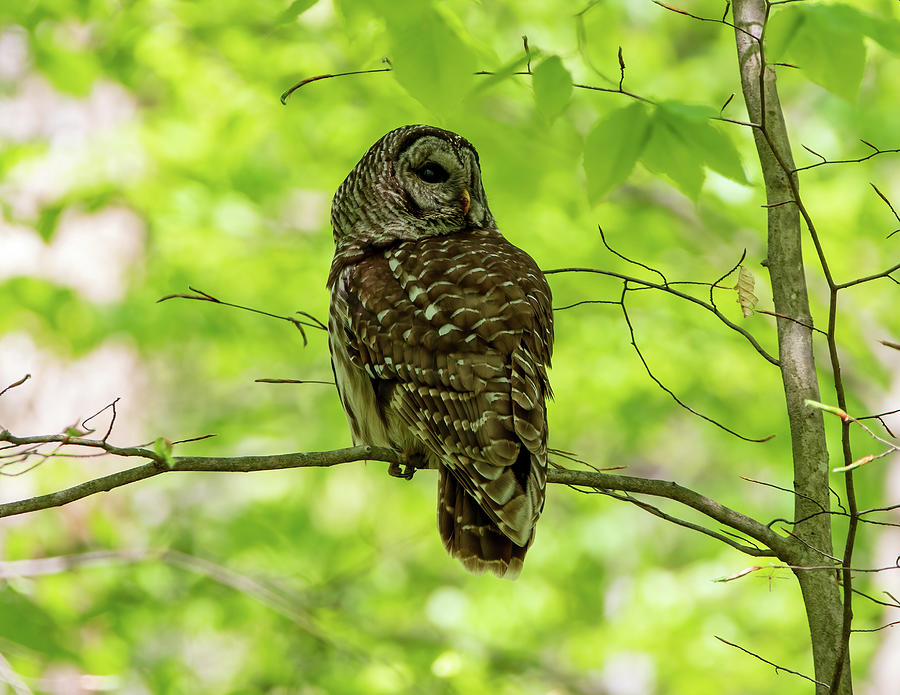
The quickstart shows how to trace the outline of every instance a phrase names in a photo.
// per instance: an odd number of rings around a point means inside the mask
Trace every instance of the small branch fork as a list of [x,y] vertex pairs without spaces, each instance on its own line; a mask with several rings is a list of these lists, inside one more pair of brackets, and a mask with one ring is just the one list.
[[[769,440],[773,437],[751,438],[738,433],[714,419],[701,413],[689,406],[655,376],[637,343],[635,332],[626,304],[627,293],[640,290],[655,289],[668,293],[702,307],[714,315],[727,326],[745,337],[762,357],[776,366],[780,363],[764,349],[749,332],[724,316],[715,304],[712,296],[714,288],[731,289],[722,287],[719,283],[723,281],[737,269],[745,258],[745,250],[737,264],[713,283],[701,283],[697,282],[685,283],[670,282],[661,271],[626,256],[614,249],[608,242],[602,228],[598,227],[602,242],[611,253],[629,263],[640,267],[659,276],[661,283],[652,282],[620,273],[594,268],[566,268],[543,270],[545,275],[568,273],[592,273],[615,278],[622,281],[622,290],[618,300],[582,300],[566,306],[554,307],[556,312],[588,304],[606,304],[619,306],[629,332],[630,342],[649,377],[681,407],[738,438],[748,442],[761,443]],[[710,287],[710,299],[709,303],[674,288],[675,284],[696,284]]]
[[857,158],[838,160],[830,160],[821,154],[803,144],[802,147],[813,155],[821,159],[821,161],[801,167],[794,168],[791,173],[796,173],[820,167],[825,165],[862,163],[879,155],[895,153],[900,153],[900,148],[882,149],[863,139],[859,141],[873,150],[868,155]]
[[232,307],[289,322],[297,328],[301,334],[304,346],[308,344],[306,333],[304,327],[327,331],[327,325],[312,315],[304,311],[294,312],[304,318],[300,319],[290,316],[284,316],[245,306],[224,301],[217,298],[204,291],[189,286],[189,290],[195,294],[175,294],[167,295],[156,301],[158,303],[177,298],[201,301]]
[[832,469],[835,472],[848,472],[867,464],[873,461],[893,453],[900,453],[900,447],[886,440],[874,432],[868,427],[860,421],[860,418],[855,418],[846,413],[843,409],[813,401],[807,400],[806,405],[832,414],[838,417],[845,423],[854,423],[874,439],[885,446],[886,448],[879,453],[864,456],[846,465]]
[[[743,336],[765,360],[776,366],[780,365],[779,361],[764,349],[750,332],[735,323],[722,314],[715,305],[674,288],[674,284],[686,284],[669,282],[660,271],[626,257],[611,248],[607,242],[602,228],[598,228],[604,245],[615,255],[629,262],[659,275],[662,280],[661,284],[616,272],[588,267],[576,267],[549,269],[541,271],[546,275],[566,273],[588,273],[601,275],[618,279],[636,286],[628,291],[639,289],[655,289],[667,293],[695,304],[705,309],[714,315],[729,328]],[[560,310],[585,303],[598,303],[594,301],[587,301],[555,309]],[[708,285],[711,289],[719,286],[715,283],[692,283],[687,284],[697,284]],[[723,280],[735,270],[731,271],[717,280],[717,284]],[[607,301],[602,303],[620,304],[620,302]]]

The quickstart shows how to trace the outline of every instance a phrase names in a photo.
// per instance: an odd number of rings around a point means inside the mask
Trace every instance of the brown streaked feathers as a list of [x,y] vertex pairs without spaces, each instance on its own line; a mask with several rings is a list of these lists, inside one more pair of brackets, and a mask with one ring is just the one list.
[[550,289],[534,261],[499,234],[486,202],[475,149],[460,136],[428,126],[409,126],[390,132],[371,148],[337,191],[332,210],[336,250],[328,282],[332,295],[329,323],[329,342],[337,386],[356,443],[389,446],[439,464],[438,526],[445,548],[472,573],[490,572],[513,579],[518,574],[544,503],[547,450],[546,400],[551,396],[546,370],[550,365],[553,337]]

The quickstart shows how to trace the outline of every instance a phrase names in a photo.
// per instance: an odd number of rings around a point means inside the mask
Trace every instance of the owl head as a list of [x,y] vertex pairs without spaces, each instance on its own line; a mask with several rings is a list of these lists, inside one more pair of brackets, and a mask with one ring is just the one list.
[[338,188],[332,204],[332,224],[337,252],[379,248],[399,241],[449,234],[469,229],[495,229],[496,225],[488,207],[482,184],[478,155],[471,143],[455,133],[427,125],[410,125],[391,131],[373,145]]

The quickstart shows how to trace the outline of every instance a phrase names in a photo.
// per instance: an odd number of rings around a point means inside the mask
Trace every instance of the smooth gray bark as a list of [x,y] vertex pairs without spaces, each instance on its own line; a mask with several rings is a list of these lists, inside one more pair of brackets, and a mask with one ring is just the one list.
[[[743,94],[750,120],[764,127],[753,130],[766,190],[768,209],[768,244],[767,261],[776,313],[796,319],[778,319],[777,327],[782,379],[791,432],[795,498],[795,519],[811,518],[794,526],[793,532],[799,540],[783,560],[796,565],[819,565],[833,554],[830,515],[819,512],[830,508],[828,481],[828,458],[822,412],[804,405],[804,399],[820,400],[812,343],[812,331],[801,324],[812,325],[802,258],[802,231],[798,206],[792,203],[799,191],[787,132],[778,96],[774,68],[767,66],[761,76],[761,55],[759,39],[763,33],[767,16],[764,0],[734,0],[733,15]],[[796,571],[806,609],[811,638],[816,681],[831,682],[839,652],[842,624],[842,605],[835,571]],[[848,655],[845,660],[840,687],[836,692],[845,695],[852,693]],[[817,695],[830,692],[828,686],[816,685]]]

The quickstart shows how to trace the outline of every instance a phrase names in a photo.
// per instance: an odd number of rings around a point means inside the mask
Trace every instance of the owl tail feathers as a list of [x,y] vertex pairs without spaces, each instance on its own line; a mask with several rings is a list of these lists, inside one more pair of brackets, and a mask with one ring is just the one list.
[[522,569],[524,557],[533,539],[533,530],[524,546],[520,546],[501,532],[497,525],[481,508],[472,496],[468,494],[447,468],[441,465],[439,472],[438,525],[443,544],[450,555],[460,561],[468,572],[478,575],[488,571],[499,577],[513,580],[517,578]]

